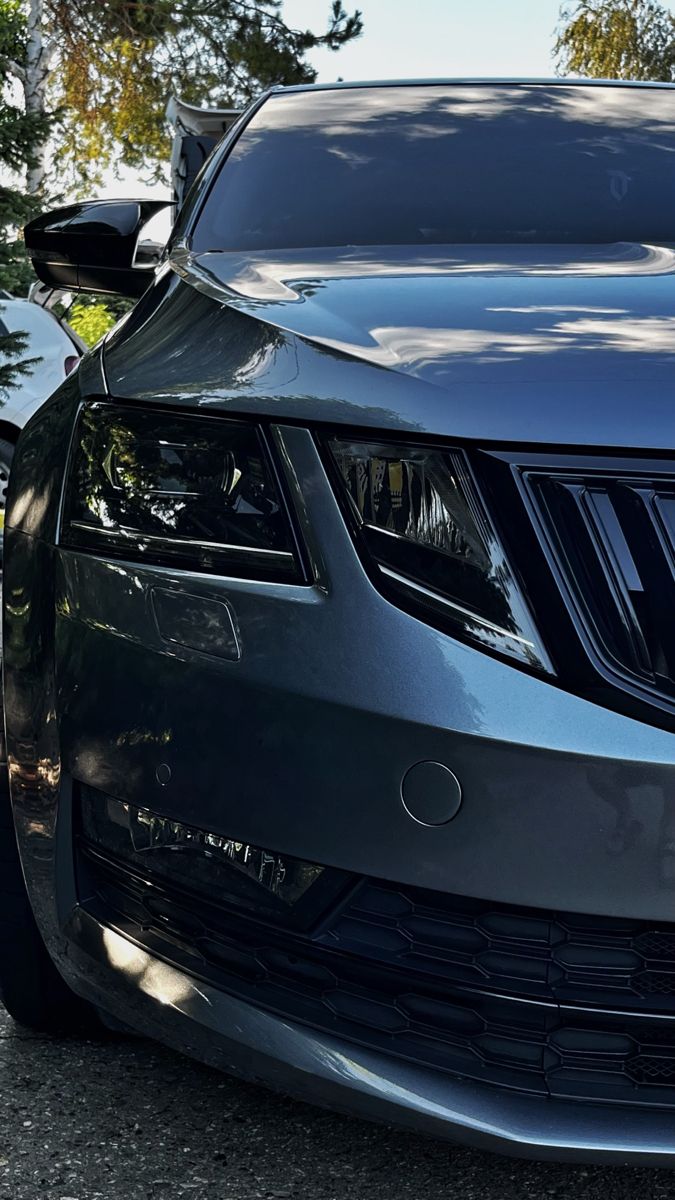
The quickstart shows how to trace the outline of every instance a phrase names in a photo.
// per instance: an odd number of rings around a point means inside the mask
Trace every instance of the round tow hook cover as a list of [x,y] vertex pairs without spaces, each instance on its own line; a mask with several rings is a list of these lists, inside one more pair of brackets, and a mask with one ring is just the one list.
[[403,777],[401,788],[401,797],[404,808],[415,821],[428,826],[438,826],[448,823],[457,815],[461,806],[462,794],[460,783],[454,773],[447,767],[440,763],[432,761],[421,761],[412,766]]

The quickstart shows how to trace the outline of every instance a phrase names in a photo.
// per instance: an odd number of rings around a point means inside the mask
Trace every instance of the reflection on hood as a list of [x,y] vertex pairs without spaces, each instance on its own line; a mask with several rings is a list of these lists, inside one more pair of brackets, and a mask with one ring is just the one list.
[[[545,369],[540,360],[563,354],[573,375],[576,363],[582,378],[629,369],[625,355],[639,356],[642,375],[647,365],[660,372],[666,363],[670,372],[675,356],[675,248],[619,243],[601,246],[376,247],[245,253],[210,252],[195,256],[176,250],[172,264],[191,284],[224,304],[329,349],[436,383],[476,378],[500,364],[501,369],[532,380]],[[617,355],[625,360],[617,369]]]

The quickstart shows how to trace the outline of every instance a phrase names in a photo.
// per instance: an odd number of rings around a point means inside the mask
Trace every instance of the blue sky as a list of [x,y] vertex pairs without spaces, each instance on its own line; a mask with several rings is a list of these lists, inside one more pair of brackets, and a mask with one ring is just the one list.
[[[330,82],[340,76],[347,79],[482,75],[549,76],[554,74],[551,53],[561,0],[359,0],[344,0],[346,9],[361,8],[364,21],[364,35],[336,54],[322,50],[312,56],[312,63],[318,68],[320,81]],[[323,28],[329,9],[329,0],[284,0],[283,11],[287,22],[296,27],[318,29]]]

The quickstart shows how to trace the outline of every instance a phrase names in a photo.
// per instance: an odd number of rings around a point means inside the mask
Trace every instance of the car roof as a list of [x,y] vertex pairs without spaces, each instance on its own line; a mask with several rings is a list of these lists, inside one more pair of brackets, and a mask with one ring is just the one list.
[[7,299],[0,297],[0,321],[10,332],[25,331],[30,338],[44,336],[51,340],[62,344],[69,343],[80,353],[86,348],[81,340],[70,328],[65,321],[60,321],[51,311],[27,299],[14,297]]
[[369,80],[289,85],[277,85],[270,89],[270,93],[304,92],[365,88],[423,86],[497,86],[590,87],[605,87],[635,89],[660,89],[671,90],[675,89],[675,83],[656,81],[642,81],[577,77],[442,77]]
[[26,298],[13,296],[4,292],[0,297],[0,305],[5,312],[11,312],[19,315],[26,312],[29,307],[31,312],[37,310],[44,313],[45,312],[51,317],[49,310],[43,308],[42,305],[35,304]]

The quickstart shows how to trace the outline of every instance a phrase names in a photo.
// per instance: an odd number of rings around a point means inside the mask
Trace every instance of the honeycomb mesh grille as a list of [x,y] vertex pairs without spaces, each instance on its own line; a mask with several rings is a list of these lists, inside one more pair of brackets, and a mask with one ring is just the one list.
[[631,1078],[638,1084],[662,1084],[671,1085],[675,1084],[675,1058],[659,1057],[651,1055],[637,1054],[628,1060],[627,1071]]
[[125,864],[80,843],[79,871],[87,908],[100,920],[132,935],[152,952],[260,1007],[340,1037],[460,1077],[533,1094],[675,1108],[675,1002],[669,985],[675,971],[674,930],[641,923],[522,909],[367,881],[324,917],[314,934],[267,925],[186,892],[184,883],[138,875]]
[[675,1015],[675,931],[641,922],[517,908],[409,888],[404,890],[380,883],[366,883],[347,910],[338,915],[330,934],[335,945],[354,953],[365,953],[381,961],[394,961],[408,969],[450,979],[457,983],[565,1003],[612,1004],[653,1007],[653,996],[664,997],[664,1007]]

